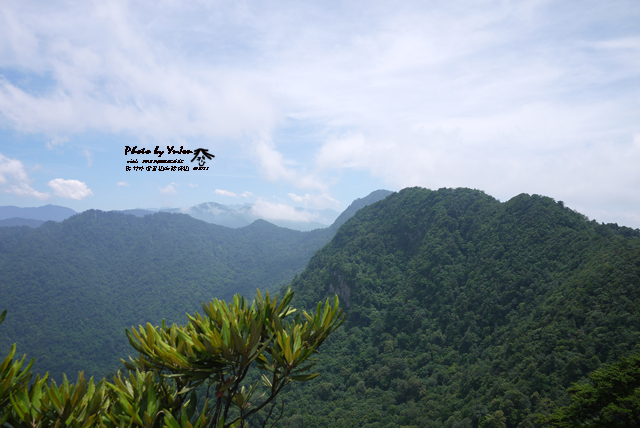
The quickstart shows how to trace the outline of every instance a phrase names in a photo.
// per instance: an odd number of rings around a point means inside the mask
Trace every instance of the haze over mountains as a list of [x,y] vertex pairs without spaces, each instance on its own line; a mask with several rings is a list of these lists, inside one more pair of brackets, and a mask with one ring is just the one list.
[[[238,228],[247,226],[257,220],[262,219],[278,226],[296,230],[307,231],[315,229],[329,227],[339,215],[337,211],[330,209],[318,210],[295,207],[290,209],[284,216],[284,220],[282,214],[265,212],[252,204],[236,205],[225,205],[212,202],[207,202],[192,207],[182,208],[139,209],[120,210],[120,212],[137,216],[144,216],[158,212],[181,213],[206,222],[232,228]],[[69,208],[49,204],[41,207],[29,208],[23,208],[12,206],[0,206],[0,226],[23,226],[38,227],[46,221],[53,221],[60,222],[78,213]]]
[[[161,209],[160,212],[170,212],[187,214],[194,218],[211,223],[233,228],[244,227],[259,219],[265,220],[278,226],[296,230],[307,231],[315,229],[327,227],[333,223],[340,213],[330,209],[321,210],[317,210],[298,208],[294,208],[289,216],[294,219],[289,220],[285,220],[264,215],[261,211],[251,204],[239,205],[224,205],[213,202],[208,202],[184,209]],[[127,213],[130,211],[123,211]]]
[[25,208],[10,206],[0,206],[0,226],[17,226],[24,225],[32,227],[38,227],[43,223],[47,221],[53,221],[60,222],[78,213],[69,208],[49,204],[41,207]]

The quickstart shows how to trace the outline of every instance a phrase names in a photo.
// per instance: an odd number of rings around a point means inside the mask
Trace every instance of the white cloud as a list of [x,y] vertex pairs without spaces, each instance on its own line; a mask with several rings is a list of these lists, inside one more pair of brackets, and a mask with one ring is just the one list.
[[[47,148],[56,147],[83,131],[133,135],[145,141],[193,141],[205,136],[216,144],[231,144],[246,151],[246,143],[254,141],[250,152],[264,179],[326,196],[334,185],[362,188],[341,180],[378,178],[396,188],[409,185],[477,187],[502,198],[533,191],[586,204],[610,204],[612,194],[632,211],[640,211],[634,163],[638,158],[629,145],[640,129],[638,114],[639,87],[630,83],[640,79],[640,11],[631,0],[610,3],[588,0],[579,13],[562,3],[545,0],[436,2],[406,1],[400,6],[386,1],[328,3],[200,2],[147,1],[49,2],[38,4],[16,0],[5,0],[0,11],[0,67],[11,72],[0,78],[0,123],[14,130],[48,135]],[[305,195],[297,203],[320,204]]]
[[46,146],[48,150],[52,150],[56,148],[57,146],[61,146],[68,142],[68,138],[66,137],[55,137],[46,142]]
[[246,191],[238,195],[239,194],[225,190],[217,189],[213,192],[218,195],[232,197],[242,197],[247,198],[253,196],[253,192]]
[[339,206],[339,202],[328,194],[324,193],[320,195],[312,195],[307,193],[303,196],[300,196],[294,193],[286,193],[294,202],[302,203],[306,207],[311,207],[317,209],[336,208]]
[[238,196],[234,193],[229,191],[218,189],[216,189],[214,193],[218,195],[233,197],[237,197]]
[[395,144],[374,143],[366,140],[363,133],[350,133],[340,137],[330,137],[317,153],[316,163],[320,169],[335,168],[333,169],[352,168],[359,169],[379,167],[378,163],[389,156],[398,148]]
[[44,200],[50,197],[49,193],[42,193],[37,191],[31,187],[30,182],[32,181],[28,176],[21,161],[15,159],[11,159],[6,157],[0,153],[0,191],[22,197],[32,197],[37,199]]
[[171,183],[164,187],[159,187],[160,194],[161,193],[165,195],[174,195],[178,193],[174,186],[178,186],[177,185],[176,183]]
[[[277,115],[273,105],[264,94],[256,78],[245,71],[229,69],[225,62],[200,63],[196,68],[188,61],[182,48],[172,49],[170,40],[162,40],[162,33],[178,28],[164,29],[157,33],[141,20],[165,19],[162,15],[145,16],[159,6],[148,4],[149,11],[116,0],[91,4],[55,3],[49,7],[36,9],[16,1],[9,1],[3,5],[5,24],[9,20],[11,25],[0,26],[0,55],[13,66],[34,71],[47,83],[44,90],[34,93],[18,83],[4,79],[0,80],[0,114],[16,128],[28,132],[41,132],[61,135],[91,130],[168,138],[181,138],[193,136],[240,137],[246,132],[253,133],[272,128]],[[171,15],[181,10],[167,11],[167,4],[160,8]],[[52,140],[48,145],[52,147],[58,143]]]
[[325,190],[327,186],[311,174],[303,174],[298,172],[294,167],[295,162],[285,159],[283,155],[277,150],[272,142],[263,139],[255,142],[254,152],[264,176],[271,182],[284,181],[303,189],[314,189]]
[[288,193],[287,195],[291,197],[291,199],[295,202],[301,202],[305,199],[304,198],[293,193]]
[[621,50],[626,50],[635,51],[636,53],[640,53],[640,36],[634,37],[626,37],[591,43],[588,45],[598,48],[602,49]]
[[317,213],[313,213],[303,210],[296,210],[296,208],[285,204],[269,202],[262,198],[258,198],[251,208],[251,212],[254,216],[268,220],[281,220],[301,222],[310,222],[315,220],[319,217]]
[[122,181],[117,183],[117,186],[130,187],[130,184],[126,183],[128,182]]
[[[222,213],[226,213],[226,212],[215,206],[206,206],[204,210],[206,212],[216,215]],[[191,212],[190,208],[185,210],[182,211],[186,213],[187,213]],[[201,206],[200,208],[199,206],[199,210],[202,210]]]
[[93,161],[91,152],[86,149],[83,149],[82,153],[87,159],[87,165],[88,167],[92,166],[92,163]]
[[56,196],[70,199],[81,200],[93,195],[93,192],[89,189],[85,183],[77,180],[66,180],[59,178],[49,181],[48,184]]
[[189,186],[192,188],[198,187],[198,184],[195,184],[189,183]]
[[[611,135],[603,134],[597,118],[613,117],[614,111],[606,104],[598,107],[572,108],[543,104],[523,106],[512,111],[488,116],[484,119],[468,118],[442,120],[440,129],[435,124],[388,133],[351,132],[339,137],[329,138],[317,153],[316,164],[320,170],[345,170],[366,171],[397,188],[420,186],[436,189],[442,187],[466,187],[479,188],[503,200],[524,192],[548,195],[563,200],[570,206],[611,205],[613,195],[621,201],[640,207],[640,156],[634,141],[624,137],[624,132]],[[544,127],[535,127],[542,123]]]

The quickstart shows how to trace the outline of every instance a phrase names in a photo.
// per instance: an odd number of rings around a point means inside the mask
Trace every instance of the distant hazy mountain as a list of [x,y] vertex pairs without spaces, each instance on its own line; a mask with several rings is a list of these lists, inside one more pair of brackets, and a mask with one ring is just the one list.
[[303,213],[306,212],[316,218],[316,221],[303,222],[299,221],[277,220],[268,219],[268,221],[281,227],[304,231],[308,231],[320,228],[327,228],[337,219],[340,213],[332,209],[316,210],[305,209],[296,207],[296,211]]
[[251,204],[239,205],[224,205],[213,202],[209,202],[186,208],[170,208],[160,209],[161,212],[178,213],[182,213],[203,221],[232,228],[237,228],[246,226],[261,218],[280,227],[296,230],[304,231],[308,231],[320,228],[326,228],[334,222],[339,215],[337,211],[331,209],[315,210],[296,207],[295,210],[302,214],[306,214],[315,219],[317,221],[299,221],[266,219],[260,216]]
[[186,214],[194,218],[210,223],[233,228],[237,228],[247,226],[256,219],[251,219],[251,221],[244,215],[233,208],[213,202],[207,202],[185,209],[162,209],[161,212],[169,212]]
[[44,222],[49,221],[62,221],[78,213],[70,208],[49,204],[41,207],[36,207],[22,208],[14,206],[0,206],[0,220],[15,218],[30,219],[40,220]]
[[28,226],[34,228],[38,227],[45,222],[41,220],[29,219],[14,217],[11,218],[0,220],[0,227],[23,226]]
[[[175,208],[114,210],[122,213],[142,217],[156,212],[179,213],[186,214],[196,219],[210,223],[232,228],[238,228],[247,226],[257,220],[262,219],[278,226],[294,230],[305,231],[329,227],[341,214],[331,209],[315,210],[296,207],[295,210],[314,219],[314,221],[299,221],[266,219],[259,215],[251,204],[237,205],[225,205],[212,202],[208,202],[186,208]],[[78,213],[69,208],[52,205],[47,205],[42,207],[32,208],[21,208],[13,206],[0,207],[0,226],[14,226],[27,225],[31,227],[39,227],[44,221],[62,221]],[[367,197],[368,204],[377,201],[376,197],[370,197],[380,191],[385,197],[392,192],[384,190],[378,190]],[[6,222],[2,221],[10,219],[23,219],[40,220],[41,222],[14,220]],[[358,211],[351,208],[350,215]],[[341,220],[340,225],[345,221]],[[356,200],[361,201],[365,198]]]

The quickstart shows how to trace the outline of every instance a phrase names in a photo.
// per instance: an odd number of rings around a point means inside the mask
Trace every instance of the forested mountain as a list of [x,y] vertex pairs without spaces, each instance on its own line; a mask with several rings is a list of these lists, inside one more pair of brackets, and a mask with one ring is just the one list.
[[186,322],[185,312],[192,313],[213,297],[230,300],[236,292],[252,297],[256,289],[273,290],[286,283],[303,270],[310,257],[333,237],[335,229],[328,228],[305,232],[281,228],[260,219],[245,228],[233,229],[206,223],[183,214],[158,213],[141,217],[121,213],[89,210],[58,223],[49,221],[35,230],[26,226],[0,228],[0,311],[8,308],[8,314],[0,334],[0,355],[5,355],[12,343],[18,343],[18,350],[36,359],[34,370],[38,372],[48,371],[59,381],[63,372],[74,375],[82,369],[89,375],[102,376],[120,366],[119,359],[129,355],[130,348],[123,329],[148,322],[159,324],[164,317],[169,322]]
[[437,191],[414,188],[405,189],[361,210],[340,228],[330,243],[313,256],[304,272],[293,281],[294,306],[311,308],[319,301],[338,293],[347,314],[347,321],[327,342],[318,371],[322,373],[317,384],[296,385],[287,396],[287,409],[281,427],[532,427],[538,416],[568,402],[566,388],[592,371],[640,349],[640,231],[614,225],[600,225],[550,198],[523,194],[502,203],[480,191],[467,189],[441,189]]
[[133,215],[139,217],[143,217],[147,215],[151,215],[158,211],[154,211],[143,209],[129,209],[127,210],[115,210],[122,213],[127,214]]
[[34,228],[36,228],[43,224],[45,221],[33,219],[22,218],[16,217],[9,218],[0,220],[0,227],[28,226]]

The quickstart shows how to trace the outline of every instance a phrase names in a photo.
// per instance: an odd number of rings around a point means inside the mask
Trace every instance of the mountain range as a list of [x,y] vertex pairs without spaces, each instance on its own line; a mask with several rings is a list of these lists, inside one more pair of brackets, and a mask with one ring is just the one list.
[[31,227],[38,227],[46,221],[53,221],[60,222],[78,213],[69,208],[49,204],[41,207],[32,207],[24,208],[13,206],[0,206],[0,226],[20,226],[25,225]]
[[278,427],[323,427],[530,428],[538,425],[538,418],[569,402],[568,388],[595,370],[640,351],[640,230],[598,223],[546,196],[521,194],[503,203],[479,190],[408,188],[396,193],[379,191],[355,202],[328,228],[304,232],[281,228],[260,220],[238,230],[212,225],[181,214],[160,213],[139,217],[113,212],[87,211],[59,223],[47,222],[37,229],[22,227],[0,228],[0,294],[9,313],[0,331],[0,356],[16,341],[20,352],[36,357],[36,371],[50,370],[54,378],[80,370],[100,376],[117,368],[116,360],[129,354],[123,328],[146,323],[185,322],[184,312],[194,313],[200,302],[216,297],[228,300],[235,291],[250,297],[255,288],[296,292],[292,306],[312,312],[319,302],[338,295],[347,320],[323,345],[315,370],[322,375],[310,382],[294,383],[284,397],[286,407]]
[[[120,210],[118,211],[140,217],[158,212],[179,213],[186,214],[194,218],[209,223],[234,228],[247,226],[257,220],[266,220],[275,225],[295,230],[306,231],[329,227],[339,215],[337,211],[330,209],[316,210],[297,207],[292,208],[293,212],[288,215],[294,219],[285,220],[273,215],[262,215],[261,210],[252,204],[236,205],[224,205],[213,202],[209,202],[185,208],[136,209]],[[47,221],[53,221],[60,222],[78,213],[69,208],[49,204],[41,207],[23,208],[12,206],[0,206],[0,226],[21,226],[38,227]]]

